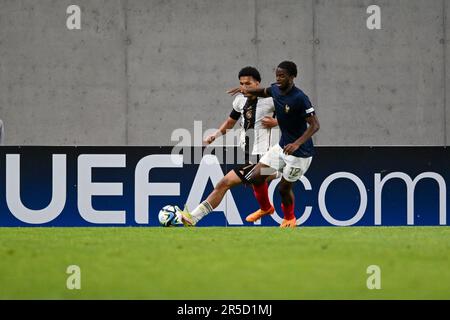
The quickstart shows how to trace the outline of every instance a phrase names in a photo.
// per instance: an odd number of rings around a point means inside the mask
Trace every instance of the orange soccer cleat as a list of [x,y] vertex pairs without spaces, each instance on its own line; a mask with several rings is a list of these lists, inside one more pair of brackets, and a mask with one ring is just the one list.
[[247,222],[254,222],[260,219],[264,216],[273,214],[275,210],[273,206],[269,209],[270,210],[264,211],[261,209],[258,210],[247,216],[246,219]]
[[294,217],[293,219],[289,220],[283,219],[282,224],[281,223],[280,228],[295,228],[296,226],[296,218]]

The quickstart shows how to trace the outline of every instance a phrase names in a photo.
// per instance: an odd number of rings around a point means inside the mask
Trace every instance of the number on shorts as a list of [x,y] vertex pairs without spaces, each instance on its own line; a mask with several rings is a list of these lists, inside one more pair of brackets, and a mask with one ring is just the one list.
[[291,169],[290,172],[290,176],[296,176],[300,173],[301,169],[299,168],[289,168]]

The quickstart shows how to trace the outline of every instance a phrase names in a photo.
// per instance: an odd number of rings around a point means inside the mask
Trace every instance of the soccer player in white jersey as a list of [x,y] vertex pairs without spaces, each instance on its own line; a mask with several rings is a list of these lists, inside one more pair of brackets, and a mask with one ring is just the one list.
[[[257,98],[252,95],[240,95],[237,96],[233,102],[233,108],[228,118],[220,127],[215,134],[208,136],[203,143],[209,144],[234,127],[237,121],[241,118],[241,146],[245,150],[246,163],[229,172],[215,187],[212,193],[190,213],[186,211],[180,211],[183,223],[188,226],[194,225],[218,206],[229,189],[242,183],[246,184],[250,184],[246,176],[250,173],[252,169],[256,164],[252,164],[249,159],[251,154],[257,157],[257,162],[276,142],[272,137],[272,128],[277,126],[277,121],[274,117],[274,106],[272,98]],[[274,208],[270,202],[268,195],[268,182],[278,176],[275,174],[267,178],[265,182],[256,186],[252,185],[255,197],[261,208],[246,217],[246,221],[250,222],[254,222],[266,215],[274,214]],[[238,74],[240,85],[244,87],[259,88],[261,77],[257,69],[253,67],[244,67]],[[251,146],[251,141],[253,141],[253,146]],[[253,135],[253,139],[249,136]]]

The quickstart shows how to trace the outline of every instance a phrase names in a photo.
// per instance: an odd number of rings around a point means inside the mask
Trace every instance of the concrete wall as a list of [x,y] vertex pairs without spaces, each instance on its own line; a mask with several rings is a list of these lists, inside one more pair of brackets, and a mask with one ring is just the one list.
[[[449,49],[447,38],[450,32],[447,20],[450,5],[444,0],[376,0],[382,11],[382,30],[371,31],[366,28],[366,8],[375,2],[363,0],[160,0],[71,0],[0,0],[0,118],[4,122],[6,135],[5,144],[72,145],[169,145],[172,131],[177,128],[193,129],[195,120],[203,120],[203,129],[217,127],[229,114],[232,99],[224,91],[237,84],[237,73],[244,65],[255,65],[261,70],[264,86],[274,80],[274,68],[281,60],[290,59],[298,63],[300,74],[297,82],[316,104],[322,127],[315,139],[318,145],[444,145],[450,142],[450,110],[447,95],[450,84],[448,77]],[[72,3],[82,8],[82,30],[66,29],[66,8]]]
[[415,0],[377,1],[382,10],[382,31],[372,31],[365,28],[365,16],[360,13],[372,2],[366,1],[317,1],[317,34],[320,41],[317,52],[317,77],[318,105],[322,115],[322,142],[332,145],[336,144],[395,145],[399,144],[416,145],[443,145],[445,135],[443,117],[445,89],[442,70],[444,65],[443,46],[440,42],[443,37],[442,1],[438,0],[425,1]]
[[28,1],[13,0],[0,2],[0,117],[4,122],[6,135],[5,144],[42,144],[59,145],[82,144],[105,144],[112,145],[125,143],[126,110],[124,28],[124,16],[120,1],[77,1],[83,11],[83,22],[81,31],[69,31],[66,27],[66,9],[70,3],[66,1]]

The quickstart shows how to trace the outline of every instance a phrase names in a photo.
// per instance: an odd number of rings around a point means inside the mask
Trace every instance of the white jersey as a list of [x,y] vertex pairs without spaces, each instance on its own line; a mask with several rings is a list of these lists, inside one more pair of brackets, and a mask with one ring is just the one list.
[[270,117],[274,116],[275,109],[272,97],[266,98],[258,98],[256,105],[252,107],[247,104],[247,98],[241,94],[233,100],[233,110],[241,114],[240,121],[241,128],[240,141],[240,145],[245,151],[246,135],[246,129],[254,129],[254,142],[251,154],[254,155],[263,155],[274,145],[278,142],[273,136],[273,129],[264,128],[261,121],[266,116]]

